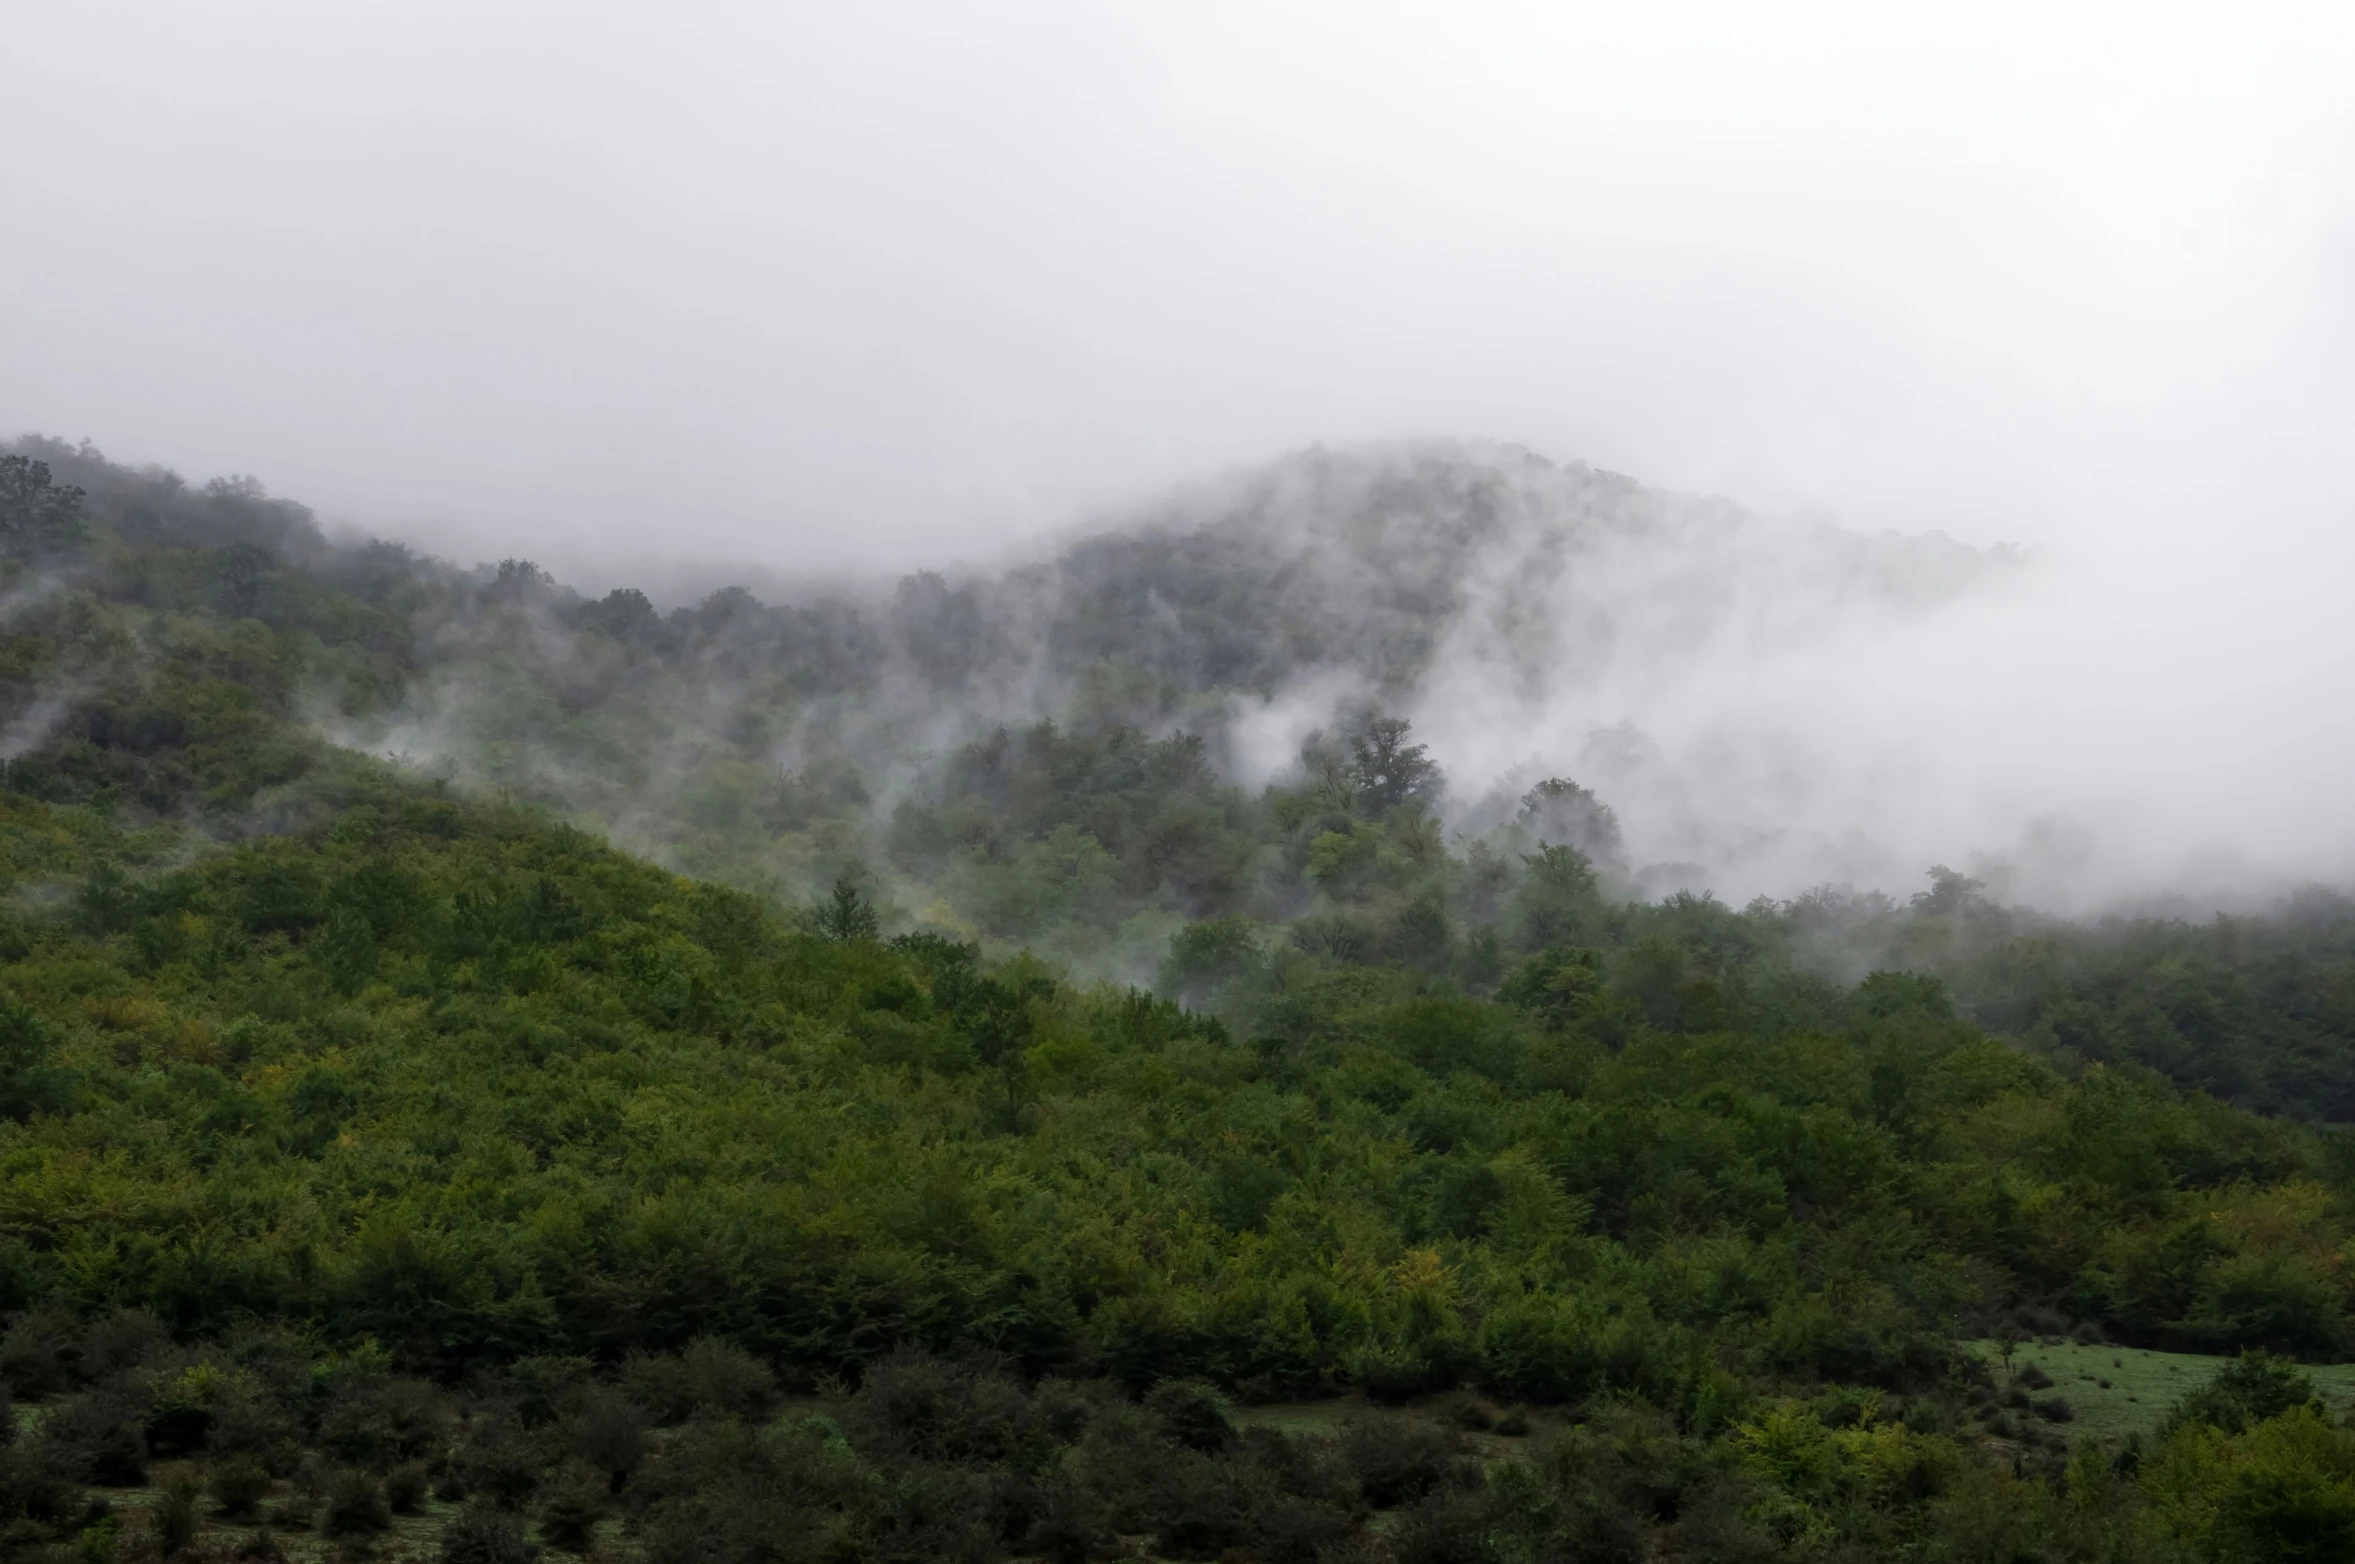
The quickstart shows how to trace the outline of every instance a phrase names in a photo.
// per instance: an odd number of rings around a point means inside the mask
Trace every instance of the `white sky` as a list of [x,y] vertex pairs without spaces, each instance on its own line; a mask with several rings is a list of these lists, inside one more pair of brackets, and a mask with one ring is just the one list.
[[334,515],[423,537],[465,557],[728,556],[792,570],[975,554],[1099,504],[1308,441],[1419,433],[1492,436],[1765,505],[1824,504],[1854,521],[2066,542],[2166,524],[2278,527],[2308,539],[2347,516],[2342,432],[2355,425],[2355,7],[1786,5],[806,4],[7,0],[0,101],[10,217],[0,228],[0,428],[38,429],[199,475],[246,470]]
[[2238,852],[2271,877],[2355,873],[2355,40],[2355,5],[1096,3],[1030,0],[831,4],[0,0],[0,429],[40,430],[201,476],[242,470],[342,518],[474,560],[529,553],[586,584],[655,562],[738,561],[788,573],[976,558],[1177,481],[1305,443],[1426,434],[1493,437],[1760,506],[2038,545],[2049,567],[2023,602],[1805,670],[1736,669],[1695,686],[1694,754],[1746,723],[1827,768],[1810,828],[1832,836],[1885,814],[1904,853],[1999,851],[2070,819],[2126,822],[2125,859]]

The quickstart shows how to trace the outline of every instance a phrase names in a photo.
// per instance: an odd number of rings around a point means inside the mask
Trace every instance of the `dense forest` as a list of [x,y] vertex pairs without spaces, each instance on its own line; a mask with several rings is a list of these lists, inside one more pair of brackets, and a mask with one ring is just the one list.
[[[1369,472],[1327,455],[1009,571],[768,605],[737,589],[664,612],[637,591],[584,599],[525,561],[469,570],[325,532],[247,479],[197,485],[31,440],[0,463],[0,1557],[778,1560],[1045,1560],[2258,1559],[2355,1557],[2355,1437],[2332,1369],[2355,1350],[2355,903],[2317,890],[2255,917],[2066,923],[2006,905],[1944,866],[1908,901],[1832,889],[1734,908],[1692,889],[1657,895],[1606,797],[1565,776],[1466,811],[1396,703],[1445,645],[1489,634],[1506,663],[1603,654],[1585,626],[1465,624],[1471,573],[1651,542],[1704,561],[1734,521],[1587,469],[1423,451]],[[1997,565],[1939,542],[1821,538],[1842,589],[1918,602]],[[1363,674],[1265,784],[1243,784],[1236,704],[1342,666]],[[1330,527],[1279,536],[1266,494],[1303,484],[1347,491]]]

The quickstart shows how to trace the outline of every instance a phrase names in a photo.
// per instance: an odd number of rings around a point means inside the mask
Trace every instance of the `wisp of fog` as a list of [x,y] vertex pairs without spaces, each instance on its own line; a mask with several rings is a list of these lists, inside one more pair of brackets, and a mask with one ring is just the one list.
[[[1287,774],[1310,736],[1360,707],[1406,716],[1447,770],[1450,827],[1477,834],[1539,777],[1574,776],[1618,810],[1638,887],[1788,896],[1825,881],[1903,891],[1939,862],[2056,911],[2170,897],[2201,906],[2354,879],[2355,481],[2342,451],[2355,419],[2355,24],[2306,9],[1716,7],[1077,6],[1050,0],[818,9],[425,4],[387,10],[133,3],[30,9],[0,61],[0,134],[20,150],[0,253],[0,421],[200,473],[255,470],[350,527],[474,563],[529,555],[587,593],[666,582],[691,606],[730,581],[874,629],[880,685],[775,705],[767,754],[790,771],[831,748],[861,757],[883,810],[942,752],[999,723],[1070,715],[1092,665],[1144,668],[1184,693],[1113,701],[1147,730],[1202,732],[1226,774],[1253,783]],[[520,764],[558,787],[565,756],[488,758],[466,686],[422,678],[397,715],[338,735],[492,784]],[[761,667],[714,664],[665,744],[737,722]],[[551,610],[516,665],[559,670],[582,655]],[[1187,602],[1179,584],[1257,576],[1264,594]],[[654,787],[614,822],[672,807]]]

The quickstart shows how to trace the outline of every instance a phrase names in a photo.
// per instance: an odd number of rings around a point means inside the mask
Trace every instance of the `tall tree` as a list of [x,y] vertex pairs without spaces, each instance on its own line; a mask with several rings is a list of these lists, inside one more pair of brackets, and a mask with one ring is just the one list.
[[84,491],[78,487],[54,485],[47,464],[21,455],[0,456],[0,554],[17,559],[41,558],[71,551],[86,539],[87,531],[82,512]]

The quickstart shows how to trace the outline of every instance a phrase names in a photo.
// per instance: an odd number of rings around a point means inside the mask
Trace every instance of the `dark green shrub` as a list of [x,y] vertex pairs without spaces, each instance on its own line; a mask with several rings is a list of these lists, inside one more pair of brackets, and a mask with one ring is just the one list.
[[420,1461],[409,1461],[395,1467],[385,1478],[384,1489],[388,1506],[394,1515],[415,1515],[423,1512],[430,1488],[429,1472],[426,1464]]
[[122,1308],[99,1317],[87,1327],[82,1341],[80,1372],[87,1381],[96,1382],[145,1366],[170,1351],[170,1335],[156,1318],[144,1309]]
[[990,1501],[995,1484],[983,1473],[967,1468],[919,1464],[900,1469],[879,1497],[863,1542],[872,1557],[919,1560],[993,1561],[1002,1556]]
[[602,1485],[585,1474],[569,1474],[554,1485],[541,1506],[539,1522],[540,1536],[549,1546],[571,1554],[586,1554],[593,1544],[595,1528],[603,1512]]
[[1010,1377],[993,1366],[949,1359],[914,1350],[902,1350],[871,1365],[847,1413],[855,1445],[905,1459],[952,1462],[1003,1461],[1036,1438],[1032,1401]]
[[203,1490],[202,1480],[194,1473],[182,1469],[166,1482],[149,1508],[149,1518],[158,1552],[168,1557],[190,1546],[195,1540],[200,1525],[199,1500]]
[[139,1486],[145,1482],[147,1449],[136,1410],[120,1397],[95,1393],[58,1407],[42,1425],[41,1437],[61,1452],[70,1470],[82,1481],[109,1487]]
[[737,1345],[721,1338],[705,1337],[690,1343],[681,1356],[681,1363],[698,1415],[716,1418],[734,1417],[750,1423],[764,1420],[779,1399],[774,1375],[768,1366]]
[[1489,1564],[1497,1555],[1490,1533],[1491,1507],[1487,1494],[1460,1490],[1433,1494],[1401,1513],[1390,1535],[1390,1551],[1396,1564]]
[[696,1407],[695,1389],[683,1362],[675,1355],[632,1352],[623,1362],[619,1385],[624,1396],[658,1427],[670,1427],[691,1417]]
[[1496,1427],[1496,1419],[1488,1409],[1477,1401],[1467,1398],[1455,1402],[1447,1410],[1447,1419],[1454,1426],[1464,1431],[1473,1433],[1488,1432]]
[[530,1564],[539,1557],[540,1548],[527,1537],[522,1520],[510,1512],[482,1505],[470,1505],[445,1524],[439,1554],[441,1564]]
[[1435,1490],[1453,1470],[1461,1447],[1458,1436],[1430,1422],[1398,1414],[1355,1419],[1343,1430],[1340,1453],[1366,1503],[1376,1509],[1389,1509],[1421,1498]]
[[1445,1387],[1447,1379],[1445,1368],[1420,1346],[1403,1346],[1363,1352],[1353,1365],[1357,1379],[1371,1399],[1386,1404],[1399,1404]]
[[618,1493],[645,1458],[648,1416],[620,1392],[591,1385],[576,1402],[573,1412],[562,1428],[563,1443],[570,1452],[606,1476],[610,1492]]
[[83,1495],[77,1478],[64,1452],[42,1439],[27,1439],[0,1450],[0,1541],[16,1529],[47,1530],[55,1527],[83,1507]]
[[1158,1421],[1136,1406],[1121,1405],[1092,1420],[1066,1459],[1068,1471],[1106,1504],[1106,1526],[1123,1535],[1153,1528],[1152,1497],[1164,1471],[1182,1452],[1168,1440]]
[[58,1393],[73,1386],[81,1354],[76,1322],[70,1315],[55,1309],[35,1309],[18,1316],[0,1338],[0,1378],[19,1396],[38,1396]]
[[235,1455],[249,1457],[276,1476],[291,1474],[300,1457],[300,1427],[293,1415],[263,1387],[234,1387],[213,1406],[204,1445],[215,1460]]
[[1106,1507],[1086,1486],[1059,1472],[1050,1476],[1033,1497],[1029,1525],[1021,1545],[1053,1564],[1085,1564],[1110,1535],[1106,1522]]
[[1282,1492],[1259,1499],[1246,1519],[1254,1553],[1267,1564],[1314,1564],[1333,1555],[1351,1535],[1355,1527],[1349,1513],[1334,1503]]
[[528,1429],[535,1429],[555,1422],[569,1414],[594,1387],[589,1359],[572,1357],[534,1356],[519,1360],[507,1370],[506,1380],[517,1419]]
[[422,1380],[386,1377],[343,1388],[320,1418],[319,1443],[330,1454],[353,1465],[376,1468],[425,1455],[439,1448],[447,1425],[447,1408],[440,1392]]
[[520,1509],[527,1505],[537,1491],[552,1454],[547,1438],[534,1436],[510,1421],[485,1422],[453,1454],[438,1489],[447,1497],[480,1500],[501,1508]]
[[1226,1399],[1210,1387],[1194,1381],[1166,1381],[1148,1393],[1144,1405],[1158,1418],[1175,1442],[1197,1451],[1214,1455],[1230,1447],[1235,1441],[1235,1429]]
[[1230,1465],[1190,1451],[1178,1451],[1162,1467],[1149,1498],[1156,1547],[1163,1555],[1181,1559],[1214,1559],[1244,1543],[1249,1496]]
[[372,1475],[358,1470],[347,1470],[338,1474],[329,1486],[325,1498],[321,1528],[328,1536],[347,1537],[370,1534],[390,1529],[391,1512],[381,1485]]
[[250,1534],[231,1550],[229,1557],[238,1564],[285,1564],[286,1555],[272,1532],[265,1527]]
[[208,1475],[208,1484],[220,1514],[233,1519],[245,1519],[253,1516],[272,1485],[272,1478],[260,1462],[247,1455],[237,1455],[215,1461]]
[[886,1501],[872,1475],[831,1447],[819,1429],[755,1431],[733,1422],[695,1424],[659,1446],[623,1494],[631,1527],[643,1537],[649,1564],[780,1564],[785,1561],[894,1556],[869,1532],[863,1541],[850,1515],[854,1508],[869,1514]]

